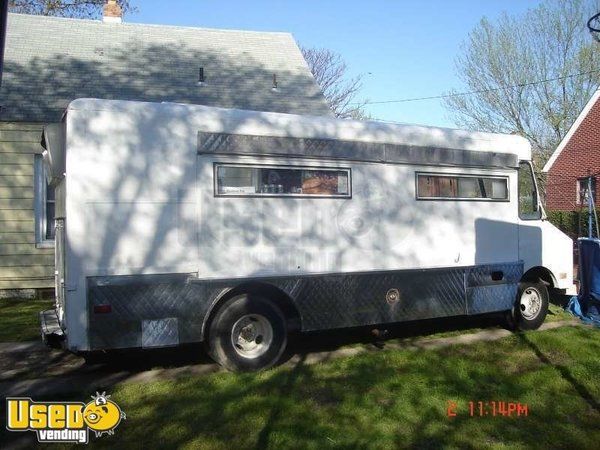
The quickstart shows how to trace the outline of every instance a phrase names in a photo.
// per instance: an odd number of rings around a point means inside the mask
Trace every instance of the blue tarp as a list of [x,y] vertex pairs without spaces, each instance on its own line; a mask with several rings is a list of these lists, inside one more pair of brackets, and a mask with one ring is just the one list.
[[584,322],[593,324],[600,327],[600,239],[584,238],[578,239],[579,255],[579,295],[571,298],[566,309],[576,316],[581,318]]

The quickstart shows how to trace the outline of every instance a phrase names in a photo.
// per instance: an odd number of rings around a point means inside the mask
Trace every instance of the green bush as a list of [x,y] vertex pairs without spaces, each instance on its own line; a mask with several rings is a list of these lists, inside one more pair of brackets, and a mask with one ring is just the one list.
[[[588,237],[588,213],[587,209],[578,210],[578,211],[558,211],[548,210],[546,211],[549,221],[572,238],[583,237]],[[596,226],[594,220],[593,227],[594,235],[596,235]],[[600,215],[600,211],[596,210],[597,214]]]

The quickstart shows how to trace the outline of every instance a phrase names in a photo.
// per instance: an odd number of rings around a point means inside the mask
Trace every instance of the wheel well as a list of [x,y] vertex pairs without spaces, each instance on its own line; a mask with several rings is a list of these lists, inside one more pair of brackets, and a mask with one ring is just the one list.
[[550,270],[544,267],[538,266],[530,269],[522,276],[521,281],[536,282],[543,282],[548,288],[552,288],[556,286],[556,280],[554,276]]
[[202,328],[202,339],[204,340],[208,331],[212,318],[221,305],[231,298],[241,294],[254,294],[265,298],[273,302],[280,308],[286,319],[288,324],[288,331],[293,332],[301,329],[301,317],[292,299],[284,292],[280,289],[267,283],[255,282],[246,282],[232,288],[224,292],[211,306],[205,318]]

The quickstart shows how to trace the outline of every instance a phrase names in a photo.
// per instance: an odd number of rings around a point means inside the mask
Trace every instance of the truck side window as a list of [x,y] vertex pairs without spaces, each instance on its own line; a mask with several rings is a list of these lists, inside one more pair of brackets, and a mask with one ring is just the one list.
[[536,220],[541,218],[541,211],[538,202],[537,190],[531,165],[526,162],[521,162],[519,166],[518,177],[518,197],[519,217],[523,220]]
[[447,175],[428,173],[417,173],[417,200],[434,200],[438,199],[447,200],[472,200],[495,201],[509,201],[508,184],[508,178],[499,176],[485,176],[461,174],[447,174]]
[[350,169],[275,166],[249,166],[226,164],[215,164],[215,171],[216,175],[215,196],[297,196],[306,197],[311,196],[345,198],[351,198],[351,190]]

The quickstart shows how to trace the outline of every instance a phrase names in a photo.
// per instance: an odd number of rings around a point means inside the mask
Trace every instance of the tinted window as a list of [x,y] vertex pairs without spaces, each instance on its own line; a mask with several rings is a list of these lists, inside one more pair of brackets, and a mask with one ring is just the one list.
[[417,199],[444,199],[467,200],[471,199],[488,200],[508,200],[508,179],[505,177],[494,177],[455,175],[417,174]]

